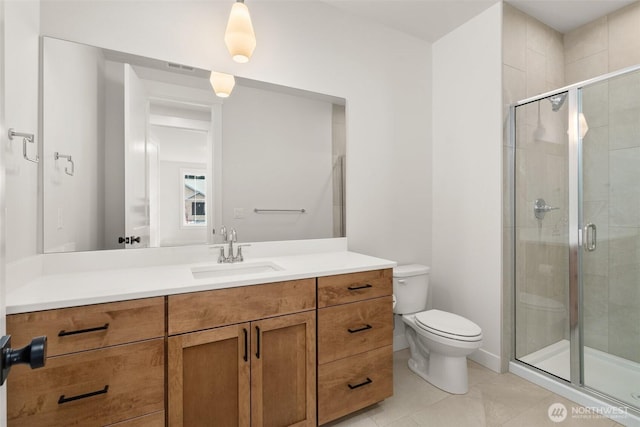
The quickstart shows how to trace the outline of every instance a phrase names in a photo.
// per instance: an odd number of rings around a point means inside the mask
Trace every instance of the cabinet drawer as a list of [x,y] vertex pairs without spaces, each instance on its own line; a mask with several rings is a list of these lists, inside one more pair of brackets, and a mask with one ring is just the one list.
[[318,310],[318,363],[322,364],[384,346],[391,345],[393,341],[393,327],[392,296],[380,298],[326,308]]
[[173,335],[243,322],[313,309],[315,308],[316,297],[315,278],[299,280],[198,292],[168,296],[168,315],[169,335]]
[[323,277],[318,277],[318,307],[320,308],[340,304],[348,303],[376,297],[387,296],[392,294],[392,269],[379,270]]
[[154,413],[131,419],[113,424],[107,427],[165,427],[165,412],[163,411]]
[[93,349],[164,336],[164,297],[144,299],[84,306],[11,315],[7,316],[7,332],[12,335],[12,343],[14,347],[20,347],[28,344],[34,336],[47,335],[47,353],[49,357],[80,351]]
[[29,426],[106,425],[151,413],[164,410],[164,338],[72,354],[47,359],[46,365],[43,369],[31,370],[23,366],[15,367],[8,382],[8,426]]
[[323,424],[385,399],[393,394],[393,353],[392,346],[386,346],[369,352],[319,366],[318,371],[318,414],[319,424]]

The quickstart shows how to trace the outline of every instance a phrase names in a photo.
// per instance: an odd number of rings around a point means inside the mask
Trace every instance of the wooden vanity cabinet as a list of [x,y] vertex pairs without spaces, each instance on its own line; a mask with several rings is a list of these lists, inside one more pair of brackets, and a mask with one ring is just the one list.
[[316,344],[315,279],[290,281],[169,296],[168,307],[169,336],[168,341],[168,414],[169,426],[195,427],[209,425],[232,426],[316,426]]
[[32,371],[26,366],[15,366],[8,381],[7,414],[8,426],[60,426],[64,425],[103,426],[113,425],[140,426],[164,426],[164,338],[165,334],[164,297],[18,314],[7,316],[7,328],[15,347],[25,346],[34,335],[48,335],[48,354],[45,367]]
[[390,397],[393,393],[393,323],[392,300],[392,269],[379,270],[318,278],[318,424],[321,425]]

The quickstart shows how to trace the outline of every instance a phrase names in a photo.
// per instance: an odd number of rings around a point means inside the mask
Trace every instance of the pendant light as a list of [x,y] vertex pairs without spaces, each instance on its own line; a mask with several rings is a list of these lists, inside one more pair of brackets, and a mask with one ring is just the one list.
[[225,43],[234,61],[241,63],[248,62],[256,46],[256,40],[249,11],[243,0],[239,0],[232,6],[224,37]]
[[210,77],[210,82],[213,89],[215,93],[218,97],[225,98],[229,97],[235,85],[235,79],[233,75],[229,74],[212,71]]

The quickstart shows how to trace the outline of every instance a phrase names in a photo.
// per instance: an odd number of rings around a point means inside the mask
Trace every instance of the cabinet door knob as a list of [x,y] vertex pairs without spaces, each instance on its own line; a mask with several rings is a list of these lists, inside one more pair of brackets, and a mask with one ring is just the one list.
[[350,333],[355,333],[374,328],[371,325],[367,324],[365,326],[360,328],[354,329],[349,328],[348,331]]
[[256,328],[257,339],[256,358],[259,359],[260,359],[260,329],[257,325]]
[[0,386],[4,383],[12,366],[18,364],[29,364],[32,370],[45,366],[46,359],[47,337],[43,336],[33,338],[30,344],[20,349],[11,349],[11,335],[0,337]]

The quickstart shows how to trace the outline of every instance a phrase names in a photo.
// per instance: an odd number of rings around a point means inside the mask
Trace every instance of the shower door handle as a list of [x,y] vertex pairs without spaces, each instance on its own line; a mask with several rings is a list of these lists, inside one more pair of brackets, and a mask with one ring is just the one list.
[[597,230],[596,225],[592,223],[588,223],[585,227],[585,250],[589,252],[595,251],[597,247]]

